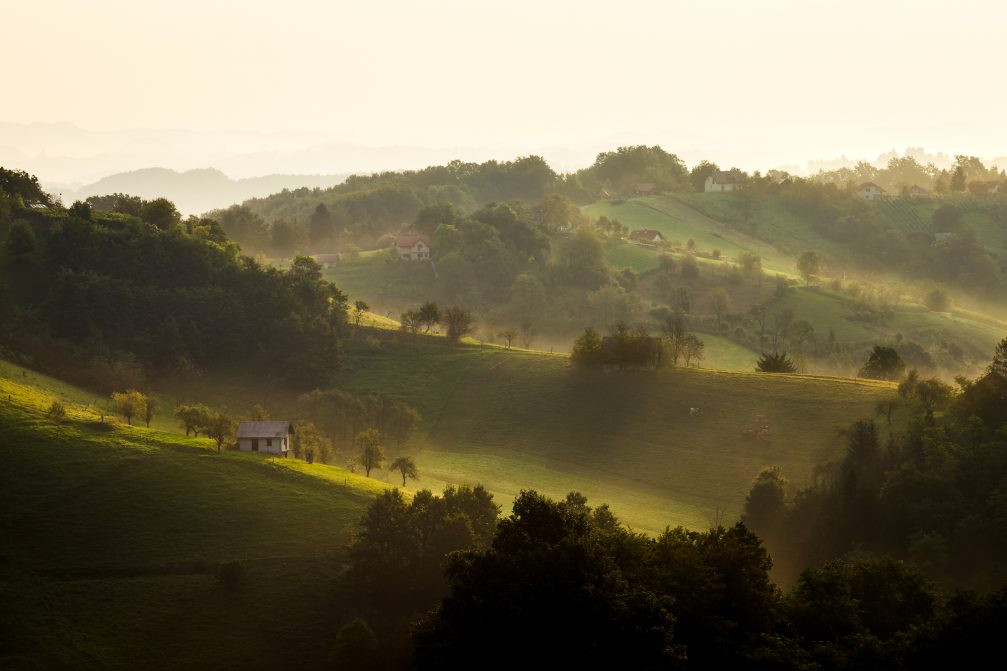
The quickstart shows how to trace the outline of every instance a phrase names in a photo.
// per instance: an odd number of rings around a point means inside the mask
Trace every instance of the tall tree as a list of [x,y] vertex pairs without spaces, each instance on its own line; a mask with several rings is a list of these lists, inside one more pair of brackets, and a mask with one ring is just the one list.
[[400,472],[402,479],[402,486],[405,487],[407,478],[417,479],[419,477],[417,468],[415,462],[412,457],[407,456],[403,456],[394,460],[390,466],[390,470]]
[[373,468],[381,468],[385,458],[381,434],[375,429],[371,428],[358,434],[355,441],[359,450],[358,457],[358,462],[365,470],[368,478]]

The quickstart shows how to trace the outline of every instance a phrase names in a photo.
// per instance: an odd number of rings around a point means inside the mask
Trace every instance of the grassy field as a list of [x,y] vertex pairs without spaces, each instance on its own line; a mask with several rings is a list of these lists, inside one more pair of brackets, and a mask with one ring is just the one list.
[[[376,352],[350,352],[336,386],[350,391],[386,393],[415,405],[425,420],[404,451],[415,455],[422,475],[418,485],[436,490],[446,483],[483,482],[505,506],[521,488],[534,488],[556,497],[578,488],[596,502],[606,501],[635,528],[653,532],[680,524],[703,529],[716,514],[739,515],[752,478],[765,466],[779,464],[796,483],[806,482],[814,466],[843,450],[834,428],[873,414],[876,402],[894,392],[889,385],[842,380],[689,370],[591,372],[573,369],[565,357],[472,346],[456,348],[426,343],[407,345],[384,342]],[[261,403],[275,416],[297,416],[294,392],[257,392],[255,381],[230,373],[206,377],[195,385],[180,381],[164,385],[166,403],[175,397],[212,403],[224,399],[233,410]],[[755,354],[722,339],[703,334],[710,352],[706,367],[721,361],[746,370],[753,369]],[[768,415],[776,438],[771,446],[746,442],[740,432],[755,425],[757,415]],[[378,480],[396,483],[396,474],[375,471]],[[689,407],[702,407],[704,417],[689,418]]]
[[[35,373],[0,363],[0,566],[0,669],[160,668],[275,668],[323,663],[343,613],[326,600],[329,582],[338,572],[355,523],[368,501],[385,486],[336,468],[227,452],[218,455],[209,442],[162,431],[100,422],[93,409],[99,399]],[[212,574],[220,561],[241,560],[247,574],[238,591],[226,592]],[[56,423],[44,415],[52,400],[62,400],[67,406],[67,419]]]

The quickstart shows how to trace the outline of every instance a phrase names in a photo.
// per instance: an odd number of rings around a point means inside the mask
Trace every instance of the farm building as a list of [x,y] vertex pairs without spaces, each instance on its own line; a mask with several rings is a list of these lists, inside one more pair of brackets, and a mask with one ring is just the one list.
[[912,185],[906,189],[905,194],[910,198],[926,198],[930,196],[930,194],[927,190],[920,187],[916,185]]
[[730,171],[718,171],[707,177],[704,188],[704,192],[718,192],[733,191],[740,188],[743,184],[744,180],[743,174],[736,170]]
[[662,233],[656,230],[648,229],[638,229],[630,232],[629,239],[634,242],[652,244],[663,242],[665,239]]
[[882,197],[887,192],[879,186],[871,182],[867,182],[857,186],[857,194],[862,198],[868,200],[874,200]]
[[419,234],[409,234],[396,236],[394,242],[396,250],[400,259],[413,261],[430,259],[430,241],[427,236]]
[[290,421],[241,421],[237,433],[239,451],[254,452],[267,452],[287,456],[290,446],[290,439],[295,429]]
[[635,186],[635,195],[651,195],[657,192],[657,188],[656,184],[652,183],[640,183]]
[[319,254],[312,257],[323,269],[328,269],[335,266],[339,263],[339,254]]

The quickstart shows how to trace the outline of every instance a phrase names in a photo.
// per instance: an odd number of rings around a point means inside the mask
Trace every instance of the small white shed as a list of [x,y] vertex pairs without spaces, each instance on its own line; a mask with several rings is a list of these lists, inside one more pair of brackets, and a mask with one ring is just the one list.
[[237,433],[239,451],[254,452],[267,452],[276,454],[286,457],[290,447],[290,441],[294,431],[292,423],[288,421],[241,421]]

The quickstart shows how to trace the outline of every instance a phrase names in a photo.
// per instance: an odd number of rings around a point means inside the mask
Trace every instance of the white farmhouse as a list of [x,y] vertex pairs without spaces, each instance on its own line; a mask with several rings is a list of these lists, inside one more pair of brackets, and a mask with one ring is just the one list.
[[395,237],[395,244],[396,250],[400,259],[414,261],[430,259],[430,241],[427,236],[419,234],[411,234],[409,235],[400,235]]
[[290,421],[241,421],[237,433],[239,451],[254,452],[267,452],[276,454],[286,457],[290,447],[290,440],[295,428]]
[[715,192],[734,191],[742,186],[744,177],[739,171],[718,171],[708,176],[705,181],[704,192]]
[[874,200],[882,197],[886,193],[884,189],[872,182],[866,182],[857,187],[857,192],[860,197],[867,200]]

